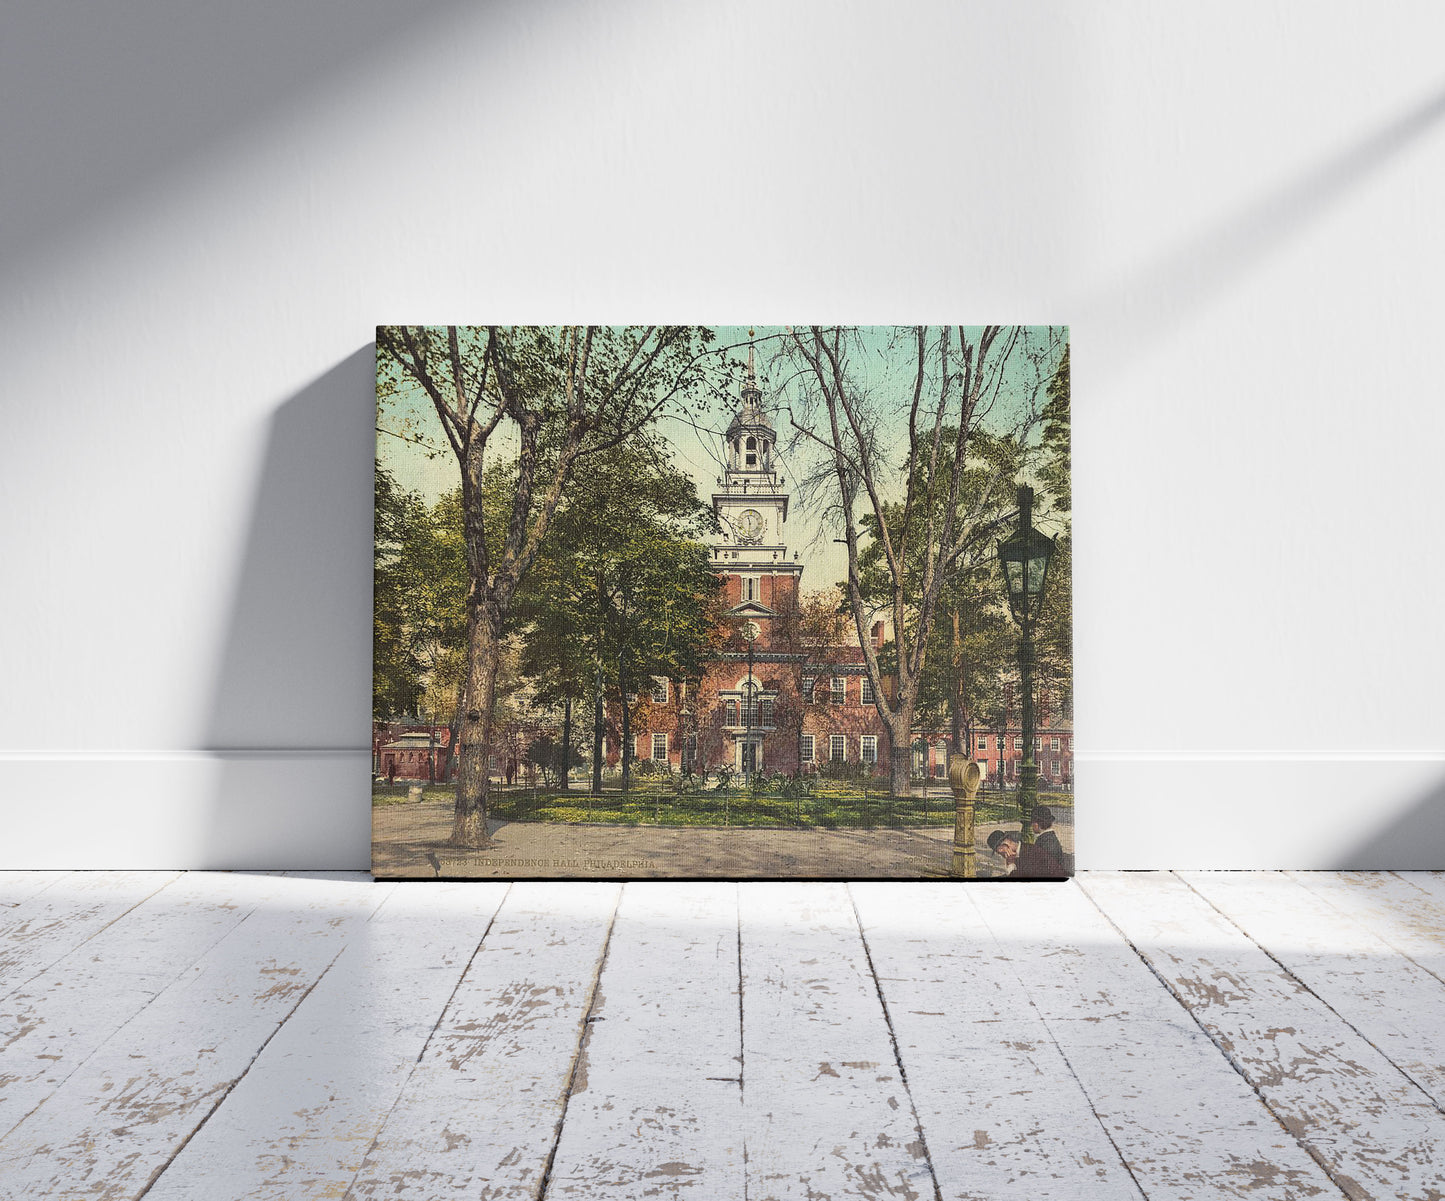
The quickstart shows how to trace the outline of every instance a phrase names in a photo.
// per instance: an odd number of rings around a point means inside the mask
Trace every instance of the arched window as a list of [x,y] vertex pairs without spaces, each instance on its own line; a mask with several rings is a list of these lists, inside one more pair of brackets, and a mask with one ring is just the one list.
[[757,441],[754,437],[750,436],[746,440],[746,448],[751,451],[756,449],[757,445]]

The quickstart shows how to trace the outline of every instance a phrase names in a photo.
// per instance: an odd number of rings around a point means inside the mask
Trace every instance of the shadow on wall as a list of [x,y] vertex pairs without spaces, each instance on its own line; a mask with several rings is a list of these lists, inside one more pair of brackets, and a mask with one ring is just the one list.
[[[1082,316],[1074,323],[1135,345],[1169,336],[1222,293],[1234,286],[1246,272],[1288,247],[1295,238],[1377,176],[1380,171],[1436,131],[1445,118],[1445,88],[1438,87],[1422,101],[1235,212],[1230,213],[1102,293],[1083,297],[1076,309]],[[1099,354],[1096,361],[1107,364],[1120,356]]]
[[[206,866],[285,868],[365,868],[369,859],[369,754],[373,463],[374,459],[374,347],[357,350],[281,406],[273,416],[216,675],[210,714],[202,734],[205,748],[219,759],[216,788],[202,852]],[[277,859],[278,844],[286,848],[284,861]]]
[[297,4],[290,0],[142,0],[122,5],[64,5],[37,3],[6,6],[5,38],[0,39],[0,74],[10,103],[0,105],[0,144],[6,148],[6,170],[0,177],[0,264],[34,257],[90,221],[163,182],[170,172],[271,118],[295,110],[298,99],[379,50],[413,35],[426,20],[461,5],[455,0],[428,0],[416,5],[374,0]]
[[1341,854],[1326,866],[1332,870],[1445,870],[1445,775],[1426,786],[1412,801],[1388,813],[1389,820],[1382,820],[1372,825],[1370,836]]

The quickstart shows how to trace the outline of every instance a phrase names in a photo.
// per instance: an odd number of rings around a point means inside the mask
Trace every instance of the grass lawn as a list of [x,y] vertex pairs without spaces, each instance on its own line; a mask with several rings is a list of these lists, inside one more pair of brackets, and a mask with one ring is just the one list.
[[[792,797],[734,789],[679,792],[665,776],[656,782],[643,776],[627,795],[613,789],[593,797],[584,792],[494,786],[490,795],[490,815],[503,820],[677,826],[718,826],[851,829],[938,827],[953,824],[953,804],[950,796],[891,797],[886,791],[869,791],[852,782],[818,781],[807,795]],[[977,824],[1018,820],[1015,794],[1003,796],[985,791],[974,805]],[[407,785],[374,785],[373,805],[407,804]],[[1065,822],[1070,819],[1073,799],[1071,794],[1043,793],[1038,799],[1054,808]],[[427,785],[422,796],[427,802],[453,801],[452,786]]]

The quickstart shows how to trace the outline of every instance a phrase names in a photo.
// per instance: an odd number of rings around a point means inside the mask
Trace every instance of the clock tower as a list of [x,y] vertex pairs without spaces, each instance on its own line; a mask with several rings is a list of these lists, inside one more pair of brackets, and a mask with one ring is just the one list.
[[726,576],[733,614],[767,619],[792,606],[802,568],[795,555],[789,558],[785,539],[790,497],[783,485],[774,427],[762,407],[762,394],[756,383],[753,345],[749,345],[746,377],[741,392],[741,407],[726,430],[726,469],[711,500],[722,530],[721,542],[714,551],[714,568]]

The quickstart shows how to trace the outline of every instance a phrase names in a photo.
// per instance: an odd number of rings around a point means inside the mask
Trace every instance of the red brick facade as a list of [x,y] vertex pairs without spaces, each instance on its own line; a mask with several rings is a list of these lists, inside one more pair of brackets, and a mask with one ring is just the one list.
[[373,775],[389,779],[424,780],[430,782],[440,782],[446,779],[450,731],[448,727],[400,722],[373,722]]

